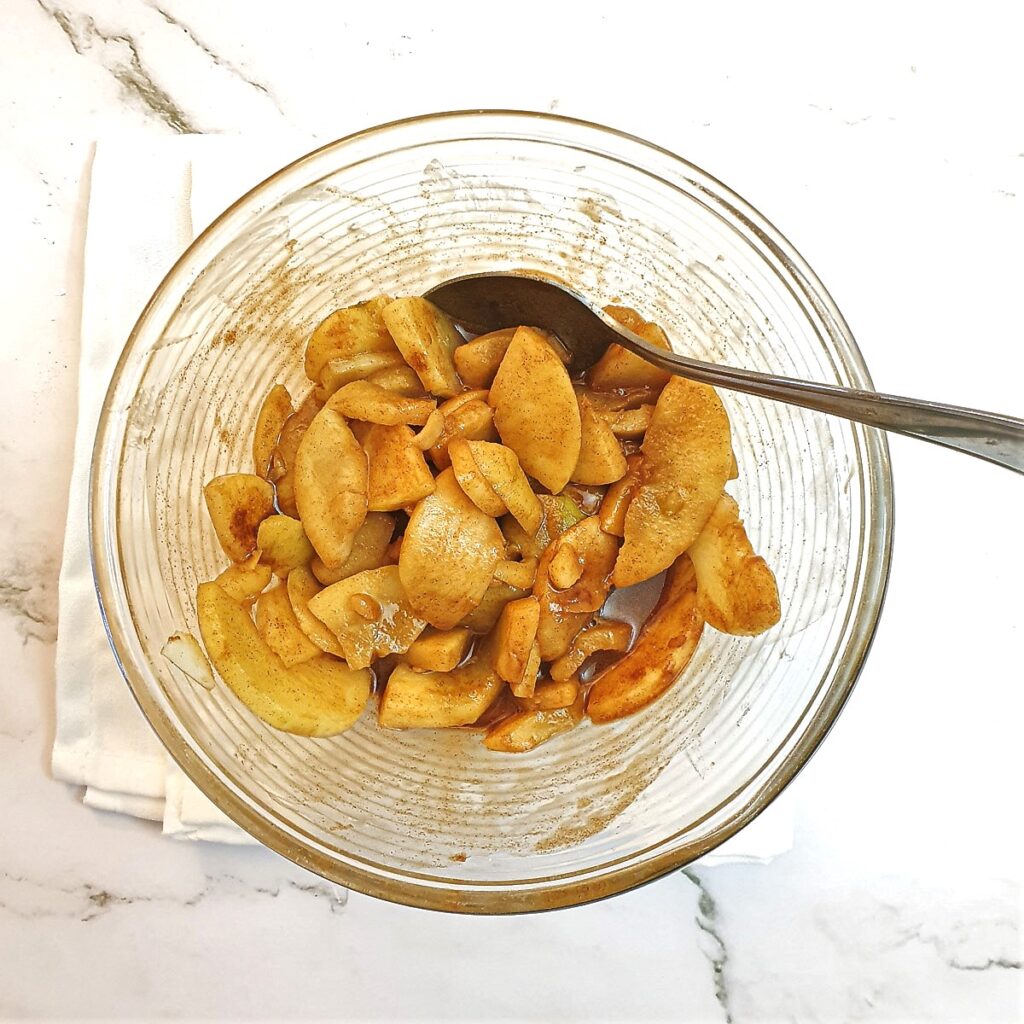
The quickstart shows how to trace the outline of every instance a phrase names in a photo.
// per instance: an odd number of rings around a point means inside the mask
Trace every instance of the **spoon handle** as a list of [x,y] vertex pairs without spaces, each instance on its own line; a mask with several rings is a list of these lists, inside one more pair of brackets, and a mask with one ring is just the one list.
[[764,374],[707,363],[657,349],[638,338],[624,338],[620,343],[665,370],[701,382],[815,410],[951,448],[1024,473],[1024,419],[939,403]]

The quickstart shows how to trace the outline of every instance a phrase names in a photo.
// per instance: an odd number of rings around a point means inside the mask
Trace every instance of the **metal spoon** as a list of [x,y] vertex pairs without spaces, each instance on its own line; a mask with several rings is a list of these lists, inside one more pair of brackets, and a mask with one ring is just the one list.
[[470,275],[446,282],[429,291],[426,296],[457,322],[478,333],[527,324],[554,332],[573,355],[573,368],[580,371],[593,365],[613,341],[664,370],[693,380],[815,410],[951,448],[1024,473],[1024,420],[999,414],[832,385],[815,383],[708,363],[655,348],[568,287],[554,281],[525,274],[489,273]]

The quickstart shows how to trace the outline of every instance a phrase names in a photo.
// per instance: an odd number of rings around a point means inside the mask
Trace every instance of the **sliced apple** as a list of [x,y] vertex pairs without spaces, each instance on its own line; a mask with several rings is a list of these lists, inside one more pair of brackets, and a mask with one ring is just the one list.
[[294,495],[294,471],[295,459],[299,444],[313,419],[322,407],[322,403],[317,397],[315,392],[311,392],[300,404],[294,413],[286,420],[272,454],[268,479],[274,482],[279,510],[293,518],[298,516]]
[[515,333],[516,328],[506,328],[480,336],[465,344],[458,346],[453,352],[454,364],[459,376],[466,386],[473,388],[485,388],[489,387],[508,348]]
[[723,632],[736,635],[756,635],[774,626],[781,617],[778,589],[774,575],[764,559],[755,553],[739,516],[738,506],[731,496],[723,494],[700,534],[688,552],[694,567],[698,586],[697,609],[708,624]]
[[270,566],[274,574],[281,578],[286,578],[289,572],[298,567],[310,564],[315,552],[300,521],[291,517],[279,514],[270,516],[261,522],[257,534],[257,545],[261,552],[261,561]]
[[[452,464],[447,448],[451,442],[459,438],[492,441],[497,440],[497,434],[494,427],[494,412],[483,398],[471,398],[464,400],[464,396],[460,395],[441,405],[439,409],[444,416],[442,433],[430,450],[430,457],[438,470],[444,470]],[[478,392],[485,396],[487,392]],[[472,395],[472,391],[465,394]]]
[[330,628],[340,642],[346,660],[353,668],[364,668],[377,658],[392,654],[404,654],[425,628],[427,622],[415,613],[409,602],[396,566],[384,566],[357,574],[324,589],[309,601],[309,610]]
[[215,682],[210,664],[199,643],[192,634],[185,632],[171,634],[161,650],[161,654],[193,681],[206,689],[213,689]]
[[481,511],[492,517],[497,517],[505,514],[509,511],[503,500],[498,496],[478,468],[468,441],[458,438],[449,443],[448,450],[452,470],[460,486],[465,493]]
[[539,603],[536,597],[531,596],[510,602],[504,607],[496,627],[495,644],[495,666],[498,673],[506,682],[517,685],[522,682],[536,638],[539,619]]
[[[646,387],[658,389],[668,381],[671,375],[617,344],[612,343],[601,358],[589,371],[587,377],[590,387],[600,391]],[[664,332],[658,325],[645,320],[632,308],[620,306],[606,306],[605,312],[653,346],[669,351],[671,347]]]
[[477,470],[492,491],[501,501],[503,508],[501,512],[491,514],[503,515],[507,510],[519,523],[526,532],[534,534],[538,531],[543,517],[543,509],[541,501],[533,491],[514,451],[507,446],[483,440],[466,440],[465,442]]
[[567,370],[543,335],[533,328],[519,327],[516,332],[500,365],[489,393],[489,403],[494,410],[495,425],[503,443],[515,452],[524,471],[553,493],[560,491],[568,482],[579,458],[581,445],[580,411]]
[[368,381],[389,391],[412,398],[423,398],[426,394],[418,377],[412,369],[402,361],[402,365],[376,371],[369,375]]
[[424,425],[437,406],[431,398],[410,398],[365,380],[357,380],[346,384],[333,394],[325,406],[340,413],[348,419],[386,425],[409,424]]
[[[618,543],[615,538],[603,532],[596,517],[588,517],[568,529],[551,543],[540,560],[533,592],[539,600],[540,612],[537,636],[542,660],[551,661],[565,654],[576,636],[605,601],[610,590],[609,577],[614,566]],[[558,589],[551,580],[550,571],[553,562],[565,548],[569,550],[582,569],[577,581],[566,589]]]
[[580,631],[574,639],[566,654],[552,662],[550,669],[551,679],[556,682],[566,681],[574,677],[590,656],[601,651],[612,651],[621,652],[627,650],[632,639],[632,627],[627,623],[616,620],[599,618],[596,622]]
[[391,425],[374,424],[367,432],[363,440],[368,466],[368,507],[370,511],[391,511],[411,506],[434,491],[435,483],[422,451],[415,445],[413,431],[405,424]]
[[295,461],[295,499],[302,525],[317,554],[329,568],[340,567],[350,555],[355,537],[365,518],[367,510],[367,464],[365,455],[341,414],[326,405],[315,417],[300,442]]
[[383,319],[408,365],[416,372],[424,388],[430,393],[445,397],[457,394],[462,389],[453,363],[453,352],[463,340],[449,318],[438,307],[421,297],[398,298],[383,309]]
[[204,495],[212,524],[223,550],[233,561],[242,562],[257,546],[258,527],[263,520],[274,513],[274,488],[267,480],[253,474],[227,474],[210,480],[204,488]]
[[267,645],[281,660],[288,667],[307,661],[321,653],[320,649],[303,632],[292,609],[286,584],[281,583],[262,594],[256,602],[256,624],[259,634]]
[[400,354],[397,350],[378,352],[361,352],[351,355],[332,358],[323,367],[319,376],[320,385],[319,396],[324,402],[345,385],[354,381],[368,379],[372,374],[406,365]]
[[410,667],[425,671],[449,672],[455,669],[465,656],[473,635],[468,628],[460,627],[449,630],[437,630],[429,626],[422,635],[411,644],[403,659]]
[[400,576],[411,607],[430,624],[440,629],[450,629],[479,604],[493,577],[493,571],[504,550],[504,540],[496,521],[479,510],[460,488],[452,470],[448,468],[436,478],[436,490],[416,504],[406,529],[399,559]]
[[322,585],[329,585],[362,571],[377,567],[387,562],[386,553],[394,532],[395,518],[392,514],[377,512],[368,512],[363,524],[356,534],[350,555],[340,567],[329,569],[318,557],[314,557],[310,566],[312,573]]
[[288,669],[261,638],[247,610],[228,596],[218,584],[208,583],[199,587],[197,598],[198,618],[205,648],[217,671],[242,703],[268,724],[283,731],[308,736],[321,737],[335,735],[351,727],[359,718],[370,695],[371,677],[368,671],[354,671],[341,661],[321,655]]
[[639,483],[639,469],[642,459],[640,454],[636,453],[627,457],[627,471],[623,477],[607,488],[598,511],[598,515],[602,530],[614,536],[623,537],[625,530],[625,520],[628,506]]
[[669,570],[660,599],[642,628],[633,649],[596,677],[587,699],[587,711],[593,722],[608,722],[633,714],[653,702],[671,687],[693,655],[703,628],[703,621],[697,609],[697,581],[690,558],[684,554]]
[[262,404],[258,414],[252,444],[253,461],[255,472],[266,479],[270,470],[271,459],[284,425],[293,412],[291,396],[287,388],[280,384],[276,384],[270,389]]
[[627,470],[626,459],[615,435],[607,420],[596,411],[582,390],[577,390],[581,427],[581,447],[579,457],[571,475],[574,482],[586,485],[605,485],[613,483],[622,478]]
[[529,590],[520,588],[494,578],[488,586],[479,604],[463,617],[460,624],[468,628],[475,634],[481,635],[490,633],[497,623],[504,607],[511,601],[529,596]]
[[538,563],[538,558],[528,558],[520,561],[502,560],[496,565],[493,579],[527,591],[531,590],[535,582]]
[[325,653],[343,658],[345,653],[335,634],[309,609],[309,601],[323,590],[307,567],[298,567],[289,574],[286,582],[288,599],[299,627],[309,640]]
[[423,672],[402,664],[396,666],[389,677],[379,706],[378,723],[387,728],[443,728],[470,725],[476,722],[494,702],[502,691],[504,685],[494,668],[491,655],[486,649],[479,652],[466,664],[449,672]]
[[257,548],[245,561],[232,564],[219,575],[215,581],[234,600],[249,607],[271,581],[272,573],[271,566],[260,563],[261,553]]
[[563,681],[544,680],[537,684],[531,697],[518,699],[519,707],[525,711],[547,711],[572,706],[580,696],[580,685],[576,679],[571,678]]
[[323,368],[331,359],[351,357],[365,353],[397,352],[395,343],[388,331],[381,314],[383,310],[390,301],[388,297],[378,297],[366,302],[335,311],[319,324],[308,342],[305,355],[305,371],[308,378],[319,385]]
[[536,640],[530,649],[521,680],[509,684],[510,691],[516,698],[528,698],[533,695],[540,671],[541,665],[540,648]]
[[616,438],[626,440],[634,440],[642,438],[649,426],[654,413],[654,405],[645,404],[633,409],[627,409],[606,413],[604,417],[609,428]]
[[731,449],[730,456],[731,454],[731,460],[728,478],[729,480],[733,480],[739,478],[739,469],[735,454],[735,450]]
[[413,443],[420,450],[426,452],[439,442],[444,431],[444,414],[438,409],[434,409],[427,421],[414,436]]
[[673,376],[662,391],[641,449],[640,480],[626,511],[623,543],[612,580],[621,588],[649,579],[665,569],[696,540],[720,497],[731,466],[730,426],[725,410],[713,387]]
[[583,719],[583,697],[579,695],[572,705],[553,710],[521,711],[492,725],[487,731],[483,743],[489,750],[506,753],[522,753],[532,750],[551,739],[572,729]]

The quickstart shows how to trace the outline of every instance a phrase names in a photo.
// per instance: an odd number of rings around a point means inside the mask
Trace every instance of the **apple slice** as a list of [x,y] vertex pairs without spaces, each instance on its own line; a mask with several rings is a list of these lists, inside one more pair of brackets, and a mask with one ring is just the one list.
[[328,567],[335,568],[343,564],[351,552],[355,537],[365,518],[367,510],[367,467],[366,456],[340,413],[326,405],[311,422],[299,445],[295,462],[295,499],[302,525],[317,554]]
[[271,566],[260,563],[261,553],[257,548],[245,561],[232,564],[219,575],[215,581],[234,600],[249,607],[271,581],[272,573]]
[[406,529],[399,557],[400,576],[411,607],[430,624],[440,629],[450,629],[479,604],[493,577],[494,568],[504,552],[504,539],[495,520],[481,511],[463,492],[452,470],[448,468],[436,478],[436,490],[416,504]]
[[724,408],[713,387],[673,376],[662,391],[643,442],[639,481],[627,508],[624,526],[624,543],[618,555],[612,582],[619,588],[647,580],[664,570],[696,540],[718,501],[730,470],[732,457],[729,420]]
[[494,579],[525,591],[531,590],[535,582],[538,563],[538,559],[531,557],[520,561],[508,560],[502,560],[495,566]]
[[359,573],[322,590],[309,601],[309,610],[337,636],[349,665],[354,668],[366,668],[377,658],[393,653],[404,654],[425,628],[426,622],[413,611],[400,581],[398,567],[391,565]]
[[452,353],[463,340],[448,317],[438,307],[421,297],[398,298],[384,308],[382,316],[404,359],[417,374],[424,388],[430,393],[444,397],[453,396],[461,390],[461,384],[456,373]]
[[653,415],[654,405],[644,404],[635,409],[620,410],[606,413],[605,418],[610,429],[616,438],[627,440],[636,440],[642,438],[649,426]]
[[206,689],[213,689],[215,682],[210,664],[199,643],[191,633],[180,632],[171,635],[161,650],[162,655],[192,680]]
[[352,357],[364,353],[396,352],[396,346],[382,318],[382,311],[391,300],[387,297],[381,296],[360,304],[337,310],[320,323],[309,340],[305,354],[305,371],[308,378],[318,385],[324,368],[331,359]]
[[298,516],[294,492],[295,460],[299,445],[310,424],[322,407],[321,403],[314,393],[309,393],[296,410],[285,422],[271,457],[271,463],[268,478],[275,483],[278,508],[285,514],[294,518]]
[[[523,682],[536,638],[539,619],[539,603],[536,597],[531,596],[509,602],[503,609],[496,628],[495,643],[495,667],[500,676],[515,687]],[[530,692],[533,688],[531,680]]]
[[420,449],[414,443],[414,433],[407,425],[383,425],[375,424],[367,432],[362,442],[368,464],[368,507],[370,511],[392,511],[411,506],[435,490],[434,478]]
[[624,535],[626,514],[629,503],[639,483],[639,469],[642,458],[637,452],[627,457],[627,471],[623,477],[608,487],[602,499],[598,514],[602,530],[612,535],[620,537]]
[[[671,375],[617,344],[612,343],[601,358],[589,371],[587,377],[589,385],[596,390],[601,391],[636,388],[661,388],[669,379]],[[657,324],[647,321],[631,308],[622,306],[606,306],[605,312],[653,346],[665,350],[670,350],[670,345],[664,331]]]
[[451,461],[451,467],[460,486],[465,493],[482,512],[492,517],[502,516],[509,511],[505,503],[493,489],[478,467],[468,441],[460,438],[452,441],[448,447],[448,454]]
[[[573,640],[604,602],[610,590],[609,577],[615,563],[618,541],[601,530],[597,517],[588,517],[572,526],[551,542],[539,563],[533,593],[539,599],[540,612],[537,636],[541,658],[547,662],[560,657],[568,651]],[[556,559],[564,559],[567,553],[580,568],[580,573],[570,586],[560,590],[550,576]]]
[[428,398],[410,398],[366,380],[354,380],[338,389],[326,403],[326,407],[341,413],[346,419],[386,425],[409,424],[424,425],[436,408],[435,400]]
[[427,671],[449,672],[455,669],[466,655],[472,636],[468,628],[460,627],[449,630],[438,630],[428,627],[420,637],[411,644],[403,659],[410,667]]
[[270,467],[271,459],[284,425],[293,412],[291,396],[287,388],[280,384],[272,387],[265,398],[258,413],[252,444],[253,461],[255,472],[262,477],[267,477]]
[[216,670],[242,703],[269,725],[286,732],[307,736],[322,737],[335,735],[351,727],[359,718],[370,695],[371,677],[369,671],[353,671],[343,662],[323,654],[288,669],[261,638],[247,610],[232,599],[214,582],[199,586],[197,598],[198,619],[205,648]]
[[494,668],[490,652],[484,648],[466,664],[450,672],[423,672],[402,664],[397,665],[390,675],[379,706],[378,722],[384,728],[443,728],[470,725],[477,721],[494,702],[502,691],[504,685]]
[[259,634],[267,645],[281,660],[288,667],[307,661],[321,653],[320,649],[303,632],[292,609],[286,585],[280,584],[262,594],[256,602],[256,624]]
[[568,707],[575,703],[580,695],[580,686],[577,680],[573,678],[562,681],[545,680],[537,683],[532,696],[518,699],[518,703],[523,711],[548,711]]
[[515,332],[516,328],[505,328],[478,337],[454,350],[453,357],[458,375],[467,386],[473,388],[485,388],[489,387],[510,344]]
[[544,512],[541,501],[533,491],[514,451],[507,446],[483,440],[465,440],[465,444],[479,473],[502,504],[502,511],[494,514],[501,515],[506,511],[511,514],[527,533],[536,534],[540,527]]
[[258,527],[263,520],[274,513],[274,488],[267,480],[253,474],[224,474],[211,480],[204,488],[204,495],[212,524],[224,551],[234,562],[242,562],[257,546]]
[[553,493],[560,491],[568,482],[579,459],[581,447],[580,411],[567,370],[543,334],[533,328],[519,327],[500,365],[489,393],[489,404],[493,407],[495,425],[503,443],[515,452],[524,471]]
[[708,624],[725,633],[752,636],[763,632],[776,624],[781,616],[779,596],[774,574],[763,558],[755,554],[740,517],[738,506],[731,496],[723,493],[710,518],[689,551],[696,575],[698,590],[697,609]]
[[366,379],[379,372],[407,365],[397,350],[379,352],[363,352],[352,355],[332,358],[324,366],[320,374],[320,398],[325,401],[348,383]]
[[261,552],[261,561],[270,566],[276,576],[285,579],[290,571],[300,566],[309,565],[315,554],[314,550],[299,520],[285,515],[272,515],[260,523],[257,536],[257,545]]
[[550,674],[553,681],[558,682],[566,681],[573,678],[591,655],[600,651],[612,651],[621,652],[627,650],[632,638],[632,628],[628,623],[611,619],[598,618],[594,624],[583,629],[574,639],[567,653],[553,662],[550,667]]
[[659,600],[642,629],[633,648],[619,660],[596,677],[588,697],[587,711],[592,721],[598,723],[609,722],[635,713],[653,702],[671,687],[693,655],[703,628],[703,621],[697,609],[697,581],[690,558],[685,555],[679,558],[669,571]]
[[309,609],[309,601],[321,592],[322,588],[309,569],[303,566],[290,571],[286,583],[288,596],[292,611],[300,628],[309,640],[325,653],[341,658],[346,655],[336,635]]
[[605,485],[614,483],[623,477],[627,471],[627,462],[617,438],[607,420],[598,413],[582,391],[577,390],[581,427],[581,447],[579,457],[571,476],[572,481],[585,485]]
[[491,726],[484,737],[484,746],[493,751],[507,753],[524,753],[573,728],[582,720],[584,708],[583,696],[579,695],[571,705],[552,710],[525,710],[507,717]]
[[426,394],[418,377],[412,369],[403,361],[401,365],[375,371],[366,379],[370,382],[389,391],[412,398],[423,398]]
[[330,569],[316,556],[310,566],[312,573],[321,584],[326,586],[368,569],[376,568],[388,562],[387,552],[395,527],[395,516],[389,513],[377,512],[369,512],[354,539],[352,551],[346,561],[339,567]]
[[486,402],[487,392],[479,391],[459,395],[442,404],[438,410],[443,414],[443,430],[429,451],[430,457],[438,470],[443,470],[452,465],[448,450],[450,443],[458,438],[493,441],[498,438],[494,426],[494,412]]

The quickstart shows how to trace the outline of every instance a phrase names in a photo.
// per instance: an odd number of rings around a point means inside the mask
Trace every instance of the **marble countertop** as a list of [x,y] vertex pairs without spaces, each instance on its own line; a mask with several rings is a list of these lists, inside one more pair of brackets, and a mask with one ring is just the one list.
[[788,791],[798,818],[793,851],[766,865],[693,866],[633,893],[586,908],[515,919],[467,919],[400,908],[338,891],[265,851],[170,842],[153,825],[91,810],[48,774],[59,566],[74,423],[81,255],[91,142],[99,138],[194,132],[299,132],[326,140],[373,123],[431,110],[485,106],[550,110],[605,122],[673,148],[727,181],[782,228],[814,266],[845,312],[880,388],[1021,414],[1024,332],[1014,308],[1024,277],[1024,137],[1020,7],[984,4],[966,19],[913,5],[859,5],[843,20],[816,7],[759,8],[589,4],[585,19],[572,6],[521,2],[493,38],[472,33],[483,22],[457,5],[213,4],[190,0],[5,0],[0,45],[0,208],[4,225],[0,397],[0,659],[5,666],[0,741],[0,1017],[335,1017],[343,1019],[686,1019],[699,1021],[1012,1020],[1023,1015],[1020,935],[1022,714],[1021,545],[1012,538],[1024,497],[1020,478],[975,461],[895,437],[896,547],[887,606],[866,671],[829,739]]

